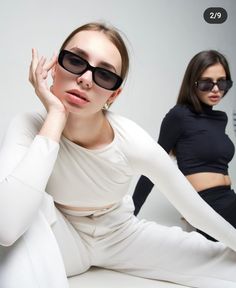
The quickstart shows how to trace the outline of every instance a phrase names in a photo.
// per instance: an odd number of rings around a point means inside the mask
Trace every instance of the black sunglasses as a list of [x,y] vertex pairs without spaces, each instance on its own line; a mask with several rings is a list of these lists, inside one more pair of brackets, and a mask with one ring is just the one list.
[[106,69],[98,67],[94,67],[89,64],[86,60],[79,56],[78,55],[66,50],[62,50],[59,54],[58,59],[59,64],[66,70],[71,73],[78,75],[82,75],[84,73],[89,70],[93,72],[92,73],[93,81],[99,86],[105,89],[110,90],[114,90],[118,89],[121,85],[123,80],[121,77],[114,73]]
[[224,79],[220,79],[215,82],[209,79],[205,79],[207,80],[200,80],[196,82],[195,81],[195,86],[201,91],[211,91],[215,85],[217,85],[219,90],[223,91],[227,91],[232,87],[233,83],[233,81]]

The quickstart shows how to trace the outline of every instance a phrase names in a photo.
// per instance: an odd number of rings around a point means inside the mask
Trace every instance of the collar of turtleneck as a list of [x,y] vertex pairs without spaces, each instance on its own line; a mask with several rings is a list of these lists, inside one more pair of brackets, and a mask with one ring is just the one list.
[[204,114],[205,113],[208,114],[206,113],[211,113],[213,110],[213,106],[208,105],[204,103],[201,103],[202,109]]

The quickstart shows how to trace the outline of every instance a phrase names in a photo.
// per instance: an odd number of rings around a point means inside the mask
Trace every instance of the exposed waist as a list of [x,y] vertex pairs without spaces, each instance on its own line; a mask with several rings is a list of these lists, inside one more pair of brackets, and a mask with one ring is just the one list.
[[55,203],[55,206],[60,209],[64,209],[72,211],[87,212],[103,211],[107,210],[113,207],[114,205],[115,207],[115,203],[109,205],[98,207],[78,207],[67,205],[62,204],[58,203]]
[[229,186],[231,185],[231,181],[229,176],[223,174],[211,172],[201,172],[199,173],[195,173],[190,175],[186,175],[186,177],[195,189],[197,192],[210,188],[220,186]]

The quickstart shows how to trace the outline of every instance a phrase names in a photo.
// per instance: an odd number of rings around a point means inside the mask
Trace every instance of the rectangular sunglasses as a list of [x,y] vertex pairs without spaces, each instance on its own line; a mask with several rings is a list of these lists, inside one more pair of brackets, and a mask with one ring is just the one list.
[[201,91],[211,91],[215,85],[217,85],[219,90],[223,91],[227,91],[232,87],[233,83],[231,80],[224,79],[220,79],[216,81],[215,82],[209,79],[205,79],[207,80],[200,80],[196,82],[195,83],[196,87]]
[[70,51],[66,50],[61,50],[58,57],[58,62],[60,66],[61,66],[67,71],[73,74],[80,76],[88,70],[92,72],[92,77],[94,82],[99,86],[105,89],[110,90],[114,90],[118,89],[121,85],[123,81],[121,77],[114,73],[106,69],[99,67],[94,67],[90,65],[88,61],[76,54]]

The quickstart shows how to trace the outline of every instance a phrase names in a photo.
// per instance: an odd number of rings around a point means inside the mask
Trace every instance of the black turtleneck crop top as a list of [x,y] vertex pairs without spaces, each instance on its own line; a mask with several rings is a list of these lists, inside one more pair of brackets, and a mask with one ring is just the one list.
[[225,112],[213,110],[211,106],[203,105],[203,113],[195,113],[191,108],[185,105],[176,105],[168,112],[162,122],[160,132],[158,143],[169,153],[171,150],[175,150],[178,167],[184,175],[188,175],[200,172],[212,172],[228,175],[228,164],[233,157],[235,148],[234,145],[225,132],[228,119]]
[[[203,105],[203,113],[195,113],[189,106],[183,105],[176,105],[168,112],[162,122],[158,142],[169,154],[171,150],[175,152],[178,166],[184,175],[188,175],[200,172],[213,172],[228,175],[228,164],[231,160],[234,154],[234,145],[225,132],[225,130],[228,120],[225,112],[213,110],[211,106]],[[139,211],[152,189],[154,185],[146,176],[141,176],[135,188],[133,199],[135,206],[134,214],[137,215]]]

